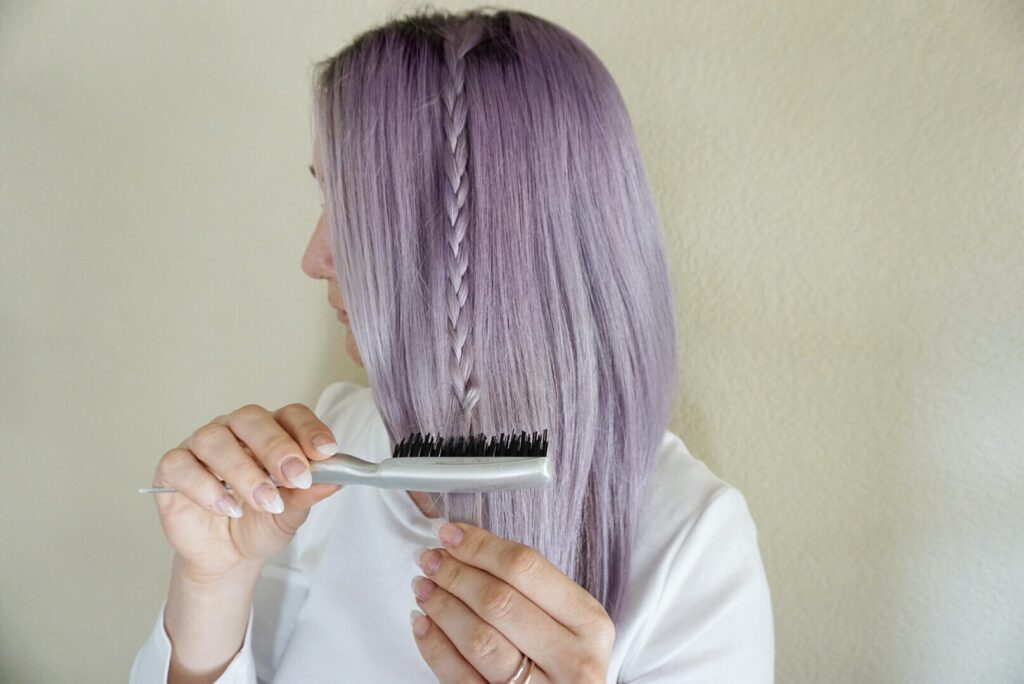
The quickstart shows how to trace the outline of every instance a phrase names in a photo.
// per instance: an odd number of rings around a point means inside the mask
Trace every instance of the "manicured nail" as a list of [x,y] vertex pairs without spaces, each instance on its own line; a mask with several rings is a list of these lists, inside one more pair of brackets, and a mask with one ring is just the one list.
[[428,579],[423,577],[414,577],[411,584],[412,589],[417,598],[421,601],[426,600],[431,594],[436,587],[435,583]]
[[428,576],[432,576],[436,571],[440,564],[441,560],[440,554],[436,551],[425,548],[419,548],[414,553],[414,557],[417,563],[424,571]]
[[219,512],[224,515],[235,518],[241,518],[243,513],[240,507],[235,500],[230,494],[224,493],[214,502],[214,508]]
[[312,474],[307,464],[297,456],[293,455],[286,458],[282,463],[281,468],[282,472],[295,487],[302,489],[308,489],[312,483]]
[[328,456],[334,456],[338,451],[338,444],[325,435],[318,435],[311,438],[311,440],[315,448],[322,454]]
[[453,524],[449,523],[441,527],[438,532],[438,535],[443,545],[447,547],[456,546],[462,539],[464,535],[463,531],[460,528]]
[[267,511],[274,514],[279,514],[283,512],[284,508],[284,503],[276,488],[272,484],[266,483],[261,483],[256,489],[253,496],[255,501],[263,508]]
[[429,619],[421,612],[415,609],[410,612],[410,621],[413,631],[416,636],[421,636],[425,635],[429,628]]

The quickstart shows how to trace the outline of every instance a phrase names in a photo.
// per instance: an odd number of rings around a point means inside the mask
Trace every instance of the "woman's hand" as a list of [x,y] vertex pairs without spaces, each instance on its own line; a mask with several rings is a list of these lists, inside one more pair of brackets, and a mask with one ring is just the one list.
[[447,523],[438,533],[444,548],[417,551],[417,561],[427,577],[416,577],[412,583],[416,599],[426,616],[412,613],[413,630],[420,653],[441,682],[507,682],[516,672],[525,654],[535,662],[530,684],[562,682],[576,684],[604,684],[614,638],[614,625],[601,604],[533,548],[500,538],[480,528],[464,523]]
[[[176,567],[194,579],[205,581],[226,576],[241,566],[260,566],[289,542],[308,515],[310,506],[342,488],[338,485],[310,484],[309,460],[323,460],[334,454],[337,446],[331,430],[305,405],[291,404],[272,413],[257,405],[246,405],[193,431],[179,446],[165,453],[156,467],[152,486],[176,488],[179,492],[154,494],[162,528],[177,554]],[[283,485],[279,490],[271,481],[270,475]],[[234,488],[226,491],[224,481]]]

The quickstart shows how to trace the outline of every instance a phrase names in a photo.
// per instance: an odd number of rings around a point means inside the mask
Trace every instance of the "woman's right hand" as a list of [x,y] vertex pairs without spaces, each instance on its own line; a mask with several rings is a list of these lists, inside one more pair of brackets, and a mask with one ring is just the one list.
[[[342,485],[310,484],[309,461],[325,460],[335,453],[336,441],[330,429],[303,404],[290,404],[272,413],[257,405],[246,405],[195,430],[179,446],[166,452],[157,465],[152,486],[177,488],[178,492],[154,494],[164,534],[178,555],[178,566],[196,580],[215,580],[244,565],[259,566],[285,546],[307,518],[312,505],[339,490]],[[270,476],[283,485],[275,488]],[[227,491],[219,477],[233,488]]]

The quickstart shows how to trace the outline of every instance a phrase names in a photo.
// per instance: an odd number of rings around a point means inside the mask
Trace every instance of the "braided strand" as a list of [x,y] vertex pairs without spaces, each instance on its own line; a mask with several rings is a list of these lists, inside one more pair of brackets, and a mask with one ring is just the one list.
[[470,332],[470,316],[466,308],[468,293],[468,254],[466,240],[469,218],[467,203],[469,191],[468,169],[467,106],[465,91],[465,55],[479,40],[479,31],[467,31],[467,24],[463,24],[452,34],[447,34],[444,44],[444,75],[442,87],[442,97],[445,109],[444,118],[445,141],[443,163],[446,180],[444,194],[444,201],[448,219],[447,243],[450,249],[446,251],[446,298],[449,338],[451,350],[449,369],[454,394],[465,420],[465,430],[469,433],[475,407],[480,398],[473,371],[473,359],[467,342]]

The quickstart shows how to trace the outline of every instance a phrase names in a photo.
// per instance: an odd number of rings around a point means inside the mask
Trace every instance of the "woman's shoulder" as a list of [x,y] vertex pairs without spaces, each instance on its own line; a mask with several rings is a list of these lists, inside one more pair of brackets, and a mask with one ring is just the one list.
[[693,455],[678,434],[666,430],[659,446],[654,467],[648,483],[639,515],[634,547],[638,561],[664,565],[671,561],[677,564],[689,557],[703,556],[702,565],[713,563],[723,549],[732,549],[759,557],[757,542],[757,530],[744,495],[738,488],[714,472],[699,458]]
[[657,451],[654,468],[649,481],[641,516],[653,522],[660,521],[656,526],[677,536],[682,534],[705,515],[725,509],[733,511],[738,508],[749,514],[745,498],[738,488],[711,470],[704,461],[693,455],[679,435],[667,429]]
[[773,669],[774,641],[771,598],[757,540],[757,529],[742,491],[713,472],[704,462],[692,454],[678,435],[667,431],[658,449],[657,459],[640,513],[631,562],[631,579],[626,601],[621,674],[626,679],[647,677],[659,681],[674,681],[680,673],[700,670],[710,674],[707,681],[738,682],[771,682]]

